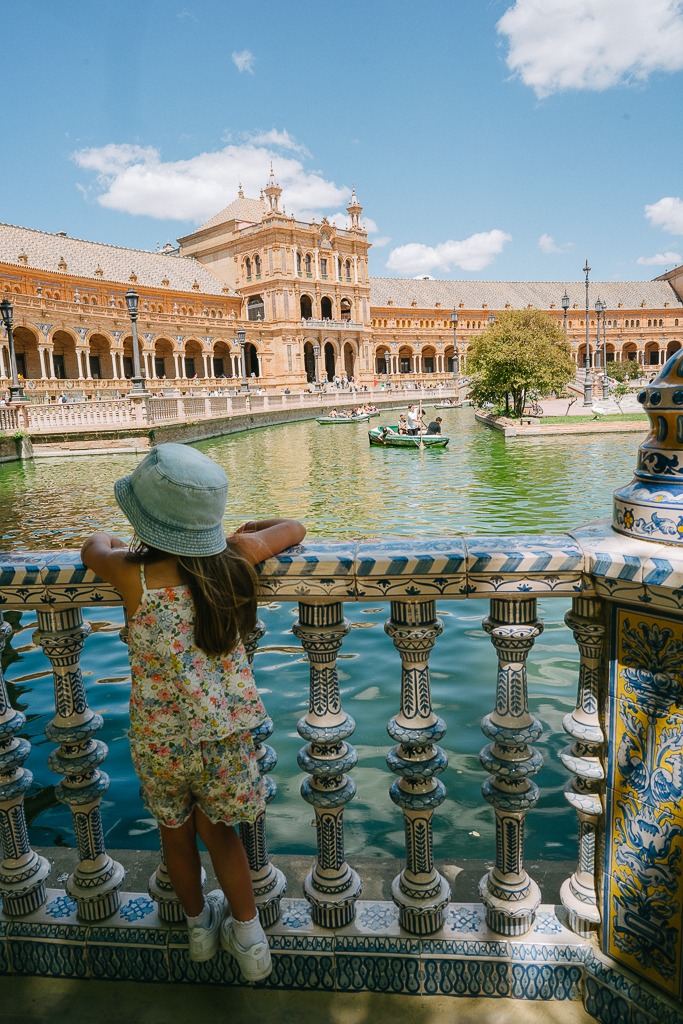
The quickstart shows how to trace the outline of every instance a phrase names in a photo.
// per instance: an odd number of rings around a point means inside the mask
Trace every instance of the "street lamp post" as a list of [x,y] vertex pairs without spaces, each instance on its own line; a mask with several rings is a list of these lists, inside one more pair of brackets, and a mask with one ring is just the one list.
[[591,373],[590,356],[590,320],[589,297],[589,273],[591,269],[587,261],[583,270],[585,274],[585,283],[586,297],[585,301],[586,331],[586,363],[584,383],[584,406],[591,406],[593,398],[593,382]]
[[13,307],[7,298],[0,303],[0,313],[2,321],[7,333],[10,355],[10,365],[12,378],[12,382],[9,388],[9,403],[25,402],[26,398],[22,387],[19,382],[16,361],[13,333]]
[[246,373],[246,353],[245,330],[241,325],[237,332],[237,339],[240,349],[240,354],[242,373],[241,391],[246,392],[250,391]]
[[565,340],[567,340],[567,321],[568,309],[570,304],[570,300],[566,290],[561,300],[562,307],[564,312],[564,328]]
[[146,394],[145,379],[141,371],[137,325],[139,297],[137,292],[130,288],[125,295],[128,312],[132,325],[133,372],[132,385],[132,393],[137,394]]

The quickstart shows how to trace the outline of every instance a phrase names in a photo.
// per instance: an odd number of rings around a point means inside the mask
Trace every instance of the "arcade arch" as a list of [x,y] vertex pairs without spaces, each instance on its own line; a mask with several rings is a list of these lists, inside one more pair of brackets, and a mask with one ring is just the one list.
[[113,379],[113,365],[109,340],[102,334],[95,333],[89,337],[89,352],[83,356],[88,360],[87,375],[94,380]]
[[79,364],[76,353],[75,340],[72,335],[65,331],[59,330],[54,333],[52,338],[53,346],[53,358],[54,376],[58,379],[78,379],[82,376],[79,368]]
[[155,341],[153,364],[153,376],[158,379],[169,379],[177,376],[173,345],[169,339],[161,338]]
[[335,375],[336,369],[336,355],[335,348],[332,342],[328,341],[324,345],[324,366],[328,381],[332,381]]
[[327,296],[323,296],[321,299],[321,318],[326,319],[333,320],[332,309],[332,302],[331,298]]
[[302,319],[307,320],[312,318],[312,301],[310,296],[306,294],[302,294],[300,298],[300,310]]
[[[26,379],[41,379],[43,376],[37,338],[32,331],[24,327],[16,327],[13,331],[16,362],[18,374]],[[11,372],[9,365],[9,349],[7,355],[7,363],[8,377]]]
[[213,376],[217,378],[224,377],[233,377],[233,368],[232,361],[230,357],[230,349],[224,341],[220,341],[215,344],[213,351]]

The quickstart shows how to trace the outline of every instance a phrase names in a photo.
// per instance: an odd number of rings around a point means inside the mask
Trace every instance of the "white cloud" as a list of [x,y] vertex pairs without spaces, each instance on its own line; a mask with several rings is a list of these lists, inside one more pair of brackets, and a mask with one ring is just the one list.
[[538,246],[545,254],[561,253],[569,251],[572,247],[574,243],[563,243],[558,246],[552,237],[547,234],[543,234],[539,239]]
[[683,68],[683,0],[516,0],[497,23],[497,32],[509,39],[507,66],[541,98],[566,89],[585,89],[599,91],[624,83],[647,80],[656,71],[673,72]]
[[[236,197],[238,180],[242,182],[245,195],[256,198],[269,177],[271,160],[283,191],[282,200],[288,212],[304,219],[320,218],[325,210],[337,209],[349,202],[351,190],[327,180],[319,172],[306,169],[301,159],[284,154],[273,147],[291,151],[298,146],[287,133],[266,133],[271,145],[257,144],[254,139],[238,144],[228,144],[221,151],[199,154],[186,160],[163,161],[157,148],[126,144],[114,144],[77,151],[71,156],[79,167],[94,172],[98,203],[105,208],[163,219],[202,222],[218,212]],[[345,222],[349,219],[345,214],[337,214]]]
[[[261,131],[250,135],[245,135],[245,140],[250,142],[254,145],[258,145],[274,146],[285,149],[289,149],[306,155],[310,155],[306,147],[299,143],[285,130],[279,132],[274,128],[266,132]],[[225,141],[230,141],[229,135]]]
[[654,256],[648,258],[642,257],[637,258],[636,263],[640,265],[649,266],[659,266],[676,265],[681,263],[682,259],[680,254],[673,252],[667,252],[662,254],[659,253]]
[[434,269],[449,272],[454,265],[466,271],[480,271],[490,264],[502,250],[505,243],[511,240],[511,236],[497,229],[487,232],[477,233],[462,241],[449,240],[432,247],[418,243],[411,243],[395,248],[390,252],[386,267],[404,274],[414,274],[423,275]]
[[666,197],[653,204],[645,206],[645,216],[654,227],[659,227],[672,234],[683,235],[683,203],[679,197]]
[[252,74],[253,74],[254,55],[248,50],[244,50],[239,52],[235,51],[232,54],[232,59],[237,68],[240,73],[247,71]]
[[377,248],[386,246],[391,240],[391,236],[382,236],[376,239],[372,239],[372,245]]

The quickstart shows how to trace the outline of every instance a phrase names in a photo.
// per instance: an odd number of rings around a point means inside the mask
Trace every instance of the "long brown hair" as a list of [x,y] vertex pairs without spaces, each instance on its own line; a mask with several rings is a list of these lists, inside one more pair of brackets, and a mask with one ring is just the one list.
[[[191,593],[195,609],[195,644],[208,655],[228,654],[255,628],[257,619],[258,579],[252,564],[243,557],[234,542],[228,541],[225,549],[219,554],[207,557],[177,556],[178,574]],[[126,555],[127,559],[138,564],[150,564],[168,559],[169,554],[138,541]]]

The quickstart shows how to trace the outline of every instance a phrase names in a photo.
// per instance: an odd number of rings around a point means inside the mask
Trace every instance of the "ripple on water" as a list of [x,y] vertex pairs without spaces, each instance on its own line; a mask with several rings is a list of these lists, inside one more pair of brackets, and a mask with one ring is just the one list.
[[[286,516],[303,519],[311,536],[352,538],[386,535],[560,532],[610,514],[613,488],[631,478],[638,439],[633,435],[566,436],[506,442],[499,434],[475,426],[471,411],[443,411],[444,424],[452,439],[449,449],[420,453],[370,448],[362,426],[334,433],[307,421],[206,441],[196,446],[224,466],[230,481],[226,529],[255,517]],[[483,743],[479,720],[492,709],[495,685],[494,649],[476,624],[487,611],[486,601],[451,606],[432,657],[434,700],[446,722],[451,765],[442,777],[449,796],[434,820],[437,856],[490,858],[494,856],[493,818],[479,791],[484,775],[477,758]],[[76,547],[96,528],[127,536],[131,533],[113,498],[113,481],[136,468],[137,456],[117,455],[3,464],[0,468],[0,517],[3,549]],[[353,629],[344,643],[344,688],[358,725],[354,739],[362,754],[355,775],[359,794],[346,810],[348,855],[402,855],[403,841],[400,815],[387,796],[393,778],[383,759],[390,744],[384,728],[398,707],[400,668],[396,653],[379,626]],[[562,620],[569,602],[548,600],[538,602],[547,629],[532,655],[530,706],[545,726],[539,746],[546,764],[537,778],[542,794],[538,808],[528,815],[526,856],[572,860],[576,849],[576,820],[561,794],[567,776],[558,757],[567,740],[560,726],[576,685],[578,653]],[[126,738],[128,684],[126,649],[111,635],[123,621],[118,609],[89,610],[86,614],[96,627],[86,645],[83,662],[91,707],[106,711],[102,739],[110,746],[106,769],[113,782],[102,807],[109,846],[154,848],[157,837],[140,802]],[[291,632],[293,606],[284,602],[262,607],[271,642],[256,660],[268,687],[267,706],[276,723],[278,796],[269,809],[269,842],[273,852],[315,852],[310,808],[301,802],[296,754],[301,744],[295,729],[308,695],[307,669],[298,646],[276,642]],[[29,642],[36,615],[25,613],[7,671],[13,704],[31,713],[25,733],[35,746],[29,764],[36,778],[28,804],[34,844],[75,843],[70,814],[62,805],[49,806],[47,787],[55,782],[45,763],[50,748],[42,732],[54,709],[42,652]],[[390,610],[380,601],[369,608],[357,606],[352,616],[357,627],[383,623]],[[552,836],[544,826],[552,816]],[[373,617],[361,623],[360,611]]]

